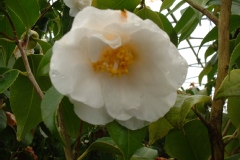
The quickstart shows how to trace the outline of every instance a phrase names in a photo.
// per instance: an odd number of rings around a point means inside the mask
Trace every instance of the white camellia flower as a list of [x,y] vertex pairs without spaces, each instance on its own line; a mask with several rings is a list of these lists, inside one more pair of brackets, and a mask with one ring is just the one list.
[[64,2],[70,9],[69,15],[73,17],[75,17],[77,13],[83,9],[84,8],[91,5],[92,4],[92,0],[64,0]]
[[89,123],[97,125],[104,125],[114,120],[118,121],[121,125],[133,130],[141,128],[151,123],[164,116],[174,104],[177,94],[176,90],[181,86],[185,79],[187,71],[187,65],[186,60],[182,58],[175,46],[171,43],[167,34],[159,28],[156,24],[149,20],[143,20],[134,14],[127,11],[101,10],[91,7],[87,7],[76,15],[71,30],[53,45],[53,53],[50,65],[50,77],[53,84],[60,93],[69,97],[70,101],[74,104],[75,113],[83,120]]

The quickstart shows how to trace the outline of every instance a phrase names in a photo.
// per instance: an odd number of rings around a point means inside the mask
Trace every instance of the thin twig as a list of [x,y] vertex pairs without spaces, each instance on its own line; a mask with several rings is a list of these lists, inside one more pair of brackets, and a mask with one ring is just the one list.
[[224,130],[222,134],[223,137],[226,136],[227,133],[229,129],[232,124],[232,123],[229,119],[228,122],[225,128],[224,129]]
[[229,143],[234,139],[238,137],[239,132],[238,129],[236,129],[232,136],[226,141],[224,142],[224,146],[225,146]]
[[202,116],[197,109],[195,105],[192,107],[192,109],[193,111],[203,123],[207,128],[211,127],[209,123],[210,122],[206,122],[208,121],[204,118]]
[[[200,64],[202,68],[204,68],[203,64],[201,62],[200,57],[199,59],[198,55],[194,49],[194,48],[189,40],[190,39],[186,39],[186,40],[188,44],[195,56],[198,63],[199,64]],[[172,12],[171,14],[170,14],[176,24],[178,22],[176,18],[173,14]],[[166,9],[169,11],[170,13],[170,9]]]
[[1,36],[2,34],[3,36],[11,41],[13,41],[15,39],[10,37],[9,36],[2,32],[0,32]]
[[28,73],[28,77],[36,91],[42,100],[44,95],[40,88],[37,82],[36,81],[35,77],[33,75],[29,64],[28,59],[21,45],[20,45],[18,37],[16,31],[14,24],[11,18],[8,13],[9,12],[2,12],[5,14],[9,21],[14,35],[15,42],[19,49],[22,57],[25,68],[27,73]]
[[186,2],[191,6],[208,17],[217,27],[218,25],[218,18],[215,16],[205,8],[204,8],[191,0],[183,0]]
[[82,132],[83,125],[83,121],[81,119],[80,124],[80,126],[78,135],[77,142],[75,149],[74,159],[77,159],[78,153],[79,148],[81,143],[80,144],[81,140]]
[[64,151],[66,159],[67,160],[73,160],[73,156],[71,148],[70,139],[68,133],[67,134],[64,122],[64,118],[62,110],[62,106],[60,103],[58,110],[58,121],[60,130],[60,134],[61,134],[65,143],[65,146],[63,146]]

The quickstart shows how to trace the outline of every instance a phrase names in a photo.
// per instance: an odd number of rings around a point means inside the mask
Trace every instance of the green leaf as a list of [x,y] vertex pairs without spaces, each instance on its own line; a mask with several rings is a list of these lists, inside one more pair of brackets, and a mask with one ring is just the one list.
[[139,10],[136,15],[137,15],[144,20],[146,19],[150,19],[151,20],[156,24],[160,27],[159,28],[163,29],[163,25],[161,20],[157,14],[158,13],[156,13],[153,11],[147,8],[142,8],[144,9]]
[[166,15],[166,17],[174,12],[178,9],[184,4],[187,2],[183,1],[180,1],[172,10],[171,8],[171,12],[170,10]]
[[62,111],[64,118],[64,122],[67,133],[68,131],[69,136],[73,138],[77,138],[78,134],[79,134],[80,122],[83,123],[82,128],[82,133],[84,133],[84,132],[88,126],[91,126],[85,122],[81,121],[75,113],[74,111],[74,107],[72,103],[71,104],[67,97],[64,97],[62,101]]
[[[18,140],[22,140],[29,131],[42,121],[41,112],[40,108],[41,100],[39,96],[35,90],[32,84],[27,77],[19,74],[18,78],[17,78],[13,84],[10,89],[10,99],[11,107],[13,112],[16,117],[17,125],[17,136]],[[34,76],[35,76],[38,84],[43,91],[47,89],[50,85],[51,84],[49,78],[40,78],[36,77],[36,71],[40,62],[42,58],[42,55],[29,55],[28,58],[29,63]],[[24,71],[25,69],[22,58],[18,58],[18,59],[14,65],[14,69],[15,68],[19,70]]]
[[172,43],[177,47],[178,45],[178,39],[177,34],[172,25],[170,21],[169,23],[169,21],[163,14],[159,13],[159,16],[162,22],[163,28],[163,29],[169,36]]
[[26,0],[5,0],[5,1],[8,11],[11,11],[19,17],[24,25],[25,25],[26,29],[28,29],[35,24],[37,20],[40,15],[40,12],[37,0],[30,0],[32,1]]
[[48,43],[42,40],[38,39],[36,41],[38,42],[41,47],[43,54],[46,54],[49,49],[51,49],[52,46]]
[[51,87],[46,93],[42,101],[41,106],[41,110],[42,118],[44,123],[50,131],[54,136],[57,139],[61,142],[64,143],[64,140],[63,142],[60,132],[59,134],[57,119],[57,111],[59,107],[59,105],[62,99],[63,99],[63,95],[58,92],[54,87]]
[[137,150],[143,146],[142,143],[141,143],[146,135],[147,131],[147,127],[141,128],[143,129],[134,130],[130,130],[122,126],[115,121],[112,122],[107,124],[107,128],[111,137],[116,143],[122,152],[125,160],[130,160],[130,159],[136,150]]
[[179,42],[180,42],[188,38],[189,38],[192,33],[196,28],[199,22],[198,18],[195,18],[192,22],[192,23],[185,27],[187,28],[185,29],[184,30],[181,34],[180,39],[179,37]]
[[234,126],[238,128],[239,126],[240,128],[240,118],[239,114],[240,104],[240,98],[238,97],[231,97],[228,99],[228,103],[227,107],[229,119],[230,119]]
[[[5,66],[7,66],[10,58],[13,52],[16,45],[14,44],[16,43],[6,41],[2,39],[1,38],[5,38],[0,34],[0,47],[2,46],[3,52],[3,58]],[[5,15],[4,17],[1,21],[0,19],[0,32],[4,33],[11,38],[14,38],[13,32],[11,28],[10,24]],[[10,18],[12,19],[15,26],[17,26],[16,28],[16,32],[19,38],[21,35],[24,31],[24,26],[20,24],[22,23],[18,17],[14,14],[15,15]]]
[[164,0],[161,6],[160,11],[161,13],[162,10],[170,8],[175,1],[176,0]]
[[170,124],[176,128],[182,128],[184,125],[186,117],[188,114],[191,108],[192,107],[196,104],[201,103],[205,103],[210,101],[212,99],[208,96],[202,95],[190,95],[192,96],[184,95],[179,95],[178,94],[177,99],[174,105],[170,110],[170,111],[165,114],[165,118],[169,121]]
[[232,70],[229,75],[225,77],[220,87],[217,91],[215,97],[214,95],[214,100],[216,100],[222,98],[230,97],[235,96],[240,96],[240,69],[234,69],[236,70]]
[[216,53],[216,46],[215,48],[213,43],[212,45],[209,46],[206,51],[204,55],[204,59],[206,63],[207,58],[213,54],[215,51]]
[[63,17],[61,18],[62,24],[62,34],[65,34],[71,29],[73,21],[74,18],[69,15],[69,13],[70,9],[66,6],[65,5],[63,12]]
[[173,130],[166,136],[165,147],[167,154],[172,157],[181,160],[207,160],[209,157],[211,152],[210,145],[207,128],[204,126],[200,120],[194,120],[185,124],[183,129],[181,130]]
[[129,160],[151,160],[155,159],[158,155],[158,151],[157,150],[145,147],[141,147],[143,148],[138,149],[134,154],[132,158]]
[[240,42],[234,49],[231,55],[230,59],[229,72],[231,70],[235,62],[240,56]]
[[92,2],[92,6],[93,6],[100,9],[109,9],[122,10],[127,9],[125,10],[133,11],[137,6],[140,2],[142,0],[130,0],[132,1],[126,0],[103,0],[105,1],[101,0],[93,0]]
[[[214,27],[203,39],[199,47],[199,51],[200,49],[203,45],[204,44],[210,41],[218,39],[218,31],[217,27]],[[231,15],[230,20],[230,30],[229,28],[230,32],[231,32],[237,29],[240,25],[239,20],[240,22],[240,16],[238,15]]]
[[240,153],[234,155],[230,157],[229,157],[226,159],[224,160],[239,160],[240,158]]
[[150,146],[152,144],[159,139],[160,139],[167,135],[170,130],[173,129],[173,126],[167,121],[165,117],[163,117],[157,120],[157,121],[150,124],[149,127],[149,138],[150,138],[149,142]]
[[93,143],[88,147],[88,148],[78,159],[78,160],[82,160],[89,152],[94,151],[98,151],[111,153],[117,155],[121,155],[122,157],[122,153],[121,151],[117,146],[115,142],[109,137],[106,137],[98,139]]
[[38,72],[37,75],[40,76],[48,76],[49,74],[50,66],[50,62],[52,55],[52,49],[48,50],[47,52],[43,57],[40,63],[38,68]]
[[0,109],[0,132],[6,128],[7,126],[7,117],[4,111],[5,110]]
[[205,7],[206,3],[210,0],[193,0],[195,3],[203,7]]
[[188,7],[181,17],[179,21],[177,23],[175,27],[175,29],[178,34],[182,33],[187,30],[189,26],[193,23],[198,16],[197,15],[195,11],[190,7]]
[[9,70],[3,73],[0,72],[0,93],[2,93],[10,87],[17,78],[18,76],[18,70],[12,69],[13,70]]

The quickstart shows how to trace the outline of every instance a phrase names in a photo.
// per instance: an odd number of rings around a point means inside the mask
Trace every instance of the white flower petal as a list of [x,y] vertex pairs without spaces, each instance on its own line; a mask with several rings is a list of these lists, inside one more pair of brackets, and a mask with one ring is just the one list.
[[[68,96],[77,101],[80,101],[95,108],[103,107],[104,103],[101,88],[101,84],[98,79],[99,75],[94,72],[92,68],[91,63],[88,58],[87,53],[87,48],[82,46],[86,46],[86,41],[83,37],[82,41],[78,41],[80,45],[74,43],[70,45],[66,41],[75,34],[81,32],[80,30],[76,30],[76,32],[72,32],[68,34],[60,41],[56,42],[53,48],[53,52],[58,54],[53,54],[51,59],[50,72],[50,77],[56,89],[61,93]],[[64,86],[62,83],[68,84]]]
[[93,0],[64,0],[64,2],[70,9],[69,15],[73,17],[75,17],[77,13],[83,9],[84,8],[91,5],[92,1]]
[[129,129],[134,130],[136,130],[144,127],[150,124],[150,122],[144,121],[138,119],[133,117],[134,118],[128,119],[130,120],[122,121],[118,120],[117,122],[122,125]]
[[105,107],[97,108],[93,108],[90,106],[84,104],[80,102],[72,100],[70,100],[74,105],[74,110],[78,117],[80,117],[82,120],[87,122],[91,124],[98,125],[104,125],[114,120],[113,119],[113,118],[109,116],[107,112]]
[[142,94],[141,87],[138,83],[138,82],[133,81],[130,77],[126,76],[124,77],[119,78],[115,77],[112,77],[111,80],[104,80],[103,78],[103,92],[105,103],[106,110],[107,110],[110,115],[114,118],[118,120],[126,120],[132,117],[140,105],[141,97]]

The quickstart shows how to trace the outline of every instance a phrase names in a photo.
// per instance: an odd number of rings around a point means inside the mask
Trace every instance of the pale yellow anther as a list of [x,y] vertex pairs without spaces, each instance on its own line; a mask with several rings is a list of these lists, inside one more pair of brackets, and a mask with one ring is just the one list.
[[129,66],[133,63],[134,58],[134,54],[135,54],[132,49],[128,46],[126,45],[124,45],[116,49],[109,48],[104,50],[101,54],[101,55],[100,59],[96,62],[92,63],[92,64],[94,71],[99,72],[109,72],[111,77],[116,76],[120,77],[125,74],[128,74],[129,70]]

